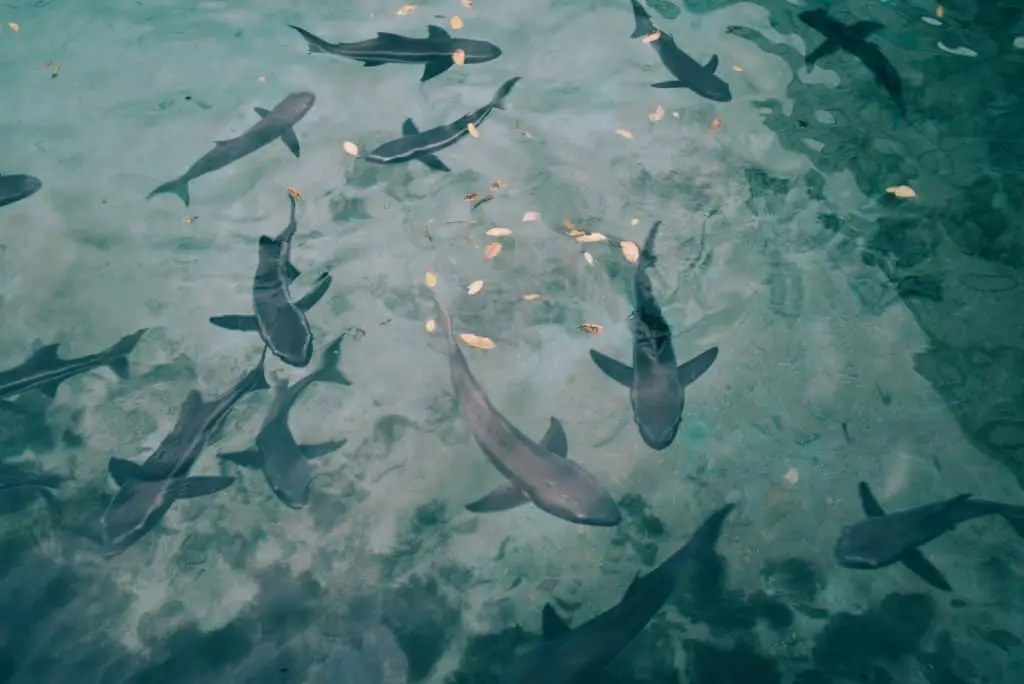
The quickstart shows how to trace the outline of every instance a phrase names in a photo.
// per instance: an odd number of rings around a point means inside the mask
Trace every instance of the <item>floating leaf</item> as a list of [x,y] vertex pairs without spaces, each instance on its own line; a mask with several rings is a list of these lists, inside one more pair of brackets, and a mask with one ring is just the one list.
[[425,324],[425,328],[428,333],[433,333],[436,329],[436,321],[433,319],[428,319]]
[[472,202],[480,198],[480,195],[477,193],[472,193],[472,192],[465,195],[464,200],[466,202]]
[[495,227],[486,231],[486,235],[494,237],[503,237],[511,235],[512,231],[506,227]]
[[451,17],[450,21],[450,25],[453,30],[458,30],[463,28],[464,24],[461,18],[457,15]]
[[639,225],[640,221],[638,218],[632,218],[630,221],[630,225],[635,227],[635,226]]
[[626,260],[630,263],[637,263],[640,254],[639,247],[635,242],[626,240],[620,243],[621,250]]
[[643,43],[648,44],[652,43],[660,39],[661,35],[661,31],[655,31],[654,33],[648,34],[641,39]]
[[588,264],[593,265],[594,263],[594,257],[588,252],[584,252],[583,255]]
[[678,119],[679,117],[680,119],[680,113],[677,111],[673,111],[672,114],[673,117]]
[[576,237],[577,242],[584,243],[593,243],[607,240],[607,236],[598,232],[593,233],[586,233]]
[[896,197],[906,199],[916,197],[916,193],[909,185],[900,185],[898,186],[893,186],[886,188],[886,191]]
[[663,106],[659,105],[648,115],[649,121],[653,123],[659,121],[663,118],[665,114],[665,110]]
[[507,182],[499,179],[491,183],[490,188],[493,192],[497,192],[507,187]]
[[457,48],[452,54],[452,60],[454,64],[459,65],[464,65],[466,56],[465,51],[461,48]]
[[537,293],[527,293],[529,294],[524,294],[520,297],[526,301],[536,301],[541,299],[541,294]]
[[20,30],[20,25],[16,22],[10,21],[12,22],[8,22],[8,26],[13,32],[18,33]]
[[584,332],[590,334],[598,334],[603,332],[603,326],[599,324],[587,323],[583,323],[579,325],[579,329]]
[[582,230],[577,226],[569,219],[565,218],[567,219],[563,219],[563,226],[566,230],[569,236],[576,238],[582,236],[586,234],[586,232]]
[[540,220],[540,214],[535,211],[528,211],[523,215],[522,220],[524,222],[534,222]]
[[619,128],[615,132],[622,137],[626,139],[633,139],[633,133],[627,129]]
[[300,191],[296,188],[289,185],[286,189],[287,194],[294,199],[302,200],[302,195]]
[[477,127],[474,123],[470,122],[467,126],[467,130],[470,135],[475,138],[479,138],[480,134]]
[[479,336],[469,333],[462,333],[459,336],[462,341],[469,346],[480,349],[487,350],[496,348],[493,340],[487,337]]
[[783,478],[791,485],[796,485],[799,480],[799,473],[796,468],[790,467]]
[[502,248],[501,243],[495,242],[490,242],[485,248],[484,252],[485,260],[490,260],[497,256],[501,252]]
[[416,9],[416,4],[405,4],[400,6],[396,12],[397,16],[406,16],[412,14]]
[[467,288],[467,292],[470,296],[474,295],[478,293],[482,290],[484,284],[484,280],[476,280],[469,284]]
[[716,115],[712,119],[709,125],[709,131],[713,132],[721,128],[722,124],[722,119]]
[[738,65],[733,65],[732,69],[733,69],[734,72],[741,73],[744,71],[743,68]]
[[473,7],[473,1],[471,0],[461,0],[461,3],[464,8],[468,9],[472,9]]
[[425,273],[424,282],[426,286],[432,289],[436,286],[438,281],[436,275],[435,275],[429,271]]
[[267,77],[262,75],[260,75],[257,80],[261,83],[266,83],[267,81]]
[[344,141],[343,146],[343,150],[348,154],[357,158],[359,154],[359,149],[357,145],[353,142],[349,141]]
[[198,220],[198,216],[192,215],[186,215],[182,217],[181,222],[184,224],[191,224]]

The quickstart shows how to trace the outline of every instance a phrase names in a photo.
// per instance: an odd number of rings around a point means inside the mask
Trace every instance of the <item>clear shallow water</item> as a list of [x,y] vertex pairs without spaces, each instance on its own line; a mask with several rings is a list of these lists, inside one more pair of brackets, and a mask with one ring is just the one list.
[[[665,75],[650,47],[634,40],[628,2],[478,3],[470,11],[449,0],[397,17],[394,6],[364,1],[339,9],[316,4],[136,3],[123,7],[28,3],[5,5],[0,43],[4,87],[2,172],[35,174],[45,185],[33,198],[0,209],[4,369],[27,359],[36,340],[59,343],[62,357],[94,353],[141,326],[151,328],[131,357],[131,380],[99,370],[63,383],[54,401],[23,396],[28,415],[0,413],[0,456],[71,477],[57,493],[61,516],[39,496],[1,495],[0,679],[15,682],[316,682],[342,667],[331,656],[354,645],[393,664],[404,657],[412,681],[490,682],[517,649],[536,642],[542,605],[554,599],[575,625],[618,601],[633,575],[676,550],[705,516],[727,500],[740,502],[718,546],[728,573],[683,589],[606,673],[609,682],[1019,682],[1024,545],[1000,520],[971,522],[926,549],[957,591],[941,595],[899,566],[871,574],[837,568],[831,550],[840,528],[861,518],[855,482],[867,479],[890,510],[967,492],[1006,502],[1022,502],[1024,423],[1019,398],[1022,175],[1019,136],[1020,9],[1012,3],[949,3],[937,27],[933,3],[829,3],[843,22],[872,19],[887,27],[873,37],[902,75],[909,116],[903,121],[861,63],[840,53],[807,70],[802,58],[822,37],[796,20],[802,4],[694,3],[651,14],[701,64],[717,53],[734,98],[724,105],[648,86]],[[344,343],[342,365],[353,387],[317,386],[294,408],[291,428],[303,444],[347,437],[345,448],[318,461],[311,504],[295,512],[274,499],[261,475],[222,465],[214,454],[249,447],[270,399],[264,394],[243,399],[192,474],[237,473],[237,483],[219,495],[176,504],[158,528],[117,559],[105,559],[79,531],[94,528],[115,487],[105,471],[110,456],[139,460],[168,432],[189,389],[217,396],[257,361],[258,337],[215,329],[209,316],[247,311],[258,236],[285,227],[289,185],[302,193],[292,260],[303,272],[298,291],[327,269],[335,284],[309,317],[320,342],[354,325],[366,335]],[[565,423],[571,454],[624,502],[625,521],[617,529],[580,529],[530,508],[476,517],[461,508],[500,482],[456,413],[439,339],[423,329],[434,313],[422,277],[434,272],[460,331],[490,336],[497,348],[466,354],[495,405],[535,439],[555,414]],[[722,350],[712,369],[689,389],[681,434],[664,453],[644,448],[631,422],[627,393],[595,370],[588,348],[628,359],[631,267],[612,244],[580,245],[564,235],[563,221],[639,242],[653,220],[664,220],[654,281],[683,360],[716,343]],[[357,40],[383,30],[416,35],[458,13],[466,35],[501,45],[503,57],[419,83],[420,69],[309,56],[290,22],[333,40]],[[148,191],[183,171],[216,140],[239,134],[290,91],[314,91],[318,102],[296,128],[303,152],[297,161],[280,142],[192,184],[192,207]],[[501,81],[524,77],[479,133],[440,154],[454,172],[434,174],[420,165],[373,167],[342,152],[345,139],[368,149],[397,136],[406,116],[427,129],[485,104]],[[497,258],[484,260],[487,228],[511,227]],[[508,185],[474,211],[463,199],[500,179]],[[913,186],[914,200],[891,198],[887,186]],[[267,369],[294,379],[303,375],[273,360]],[[367,637],[391,632],[399,652]],[[597,337],[578,331],[581,322],[605,326]]]

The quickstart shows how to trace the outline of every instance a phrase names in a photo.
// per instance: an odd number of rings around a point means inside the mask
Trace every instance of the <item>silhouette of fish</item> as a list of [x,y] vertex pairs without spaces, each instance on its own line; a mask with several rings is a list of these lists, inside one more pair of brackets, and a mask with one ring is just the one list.
[[0,174],[0,207],[5,206],[26,199],[40,190],[42,186],[42,182],[37,178],[29,175],[21,174],[4,175]]
[[23,466],[11,463],[0,463],[0,492],[26,488],[39,489],[56,489],[64,482],[65,478],[57,475],[33,470]]

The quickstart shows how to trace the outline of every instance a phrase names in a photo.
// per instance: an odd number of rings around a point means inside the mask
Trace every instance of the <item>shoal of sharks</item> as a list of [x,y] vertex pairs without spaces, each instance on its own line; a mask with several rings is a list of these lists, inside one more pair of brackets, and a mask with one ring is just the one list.
[[[257,333],[261,348],[258,361],[225,392],[207,401],[197,388],[187,393],[174,425],[141,463],[116,456],[109,459],[107,471],[117,489],[101,518],[97,540],[108,557],[121,554],[159,525],[175,502],[217,494],[236,483],[235,476],[191,474],[203,451],[221,437],[226,418],[246,397],[273,389],[271,402],[251,447],[219,451],[220,462],[259,472],[271,494],[292,510],[310,506],[317,460],[346,446],[343,437],[306,445],[297,440],[288,424],[292,410],[313,384],[351,387],[353,382],[340,370],[341,346],[350,329],[324,343],[313,369],[294,382],[274,377],[269,382],[264,368],[269,354],[291,369],[305,369],[313,362],[315,347],[310,313],[332,286],[330,272],[319,272],[299,298],[291,288],[303,275],[290,258],[298,230],[296,197],[289,195],[288,223],[276,236],[262,235],[257,239],[249,312],[212,316],[210,322],[221,329]],[[569,458],[569,439],[562,421],[552,416],[543,435],[536,441],[499,411],[473,373],[456,334],[452,317],[435,290],[431,293],[445,347],[451,385],[462,421],[501,483],[464,506],[472,514],[492,514],[529,504],[550,516],[579,526],[614,527],[624,519],[617,501],[582,459]],[[637,574],[617,604],[573,628],[547,603],[542,612],[542,641],[535,649],[518,655],[504,670],[499,684],[583,682],[594,676],[640,633],[694,568],[714,562],[724,523],[735,506],[728,503],[706,518],[685,544],[645,575]],[[668,317],[659,303],[651,273],[658,265],[654,247],[663,223],[658,220],[650,228],[632,273],[631,364],[592,349],[590,355],[598,370],[626,390],[641,441],[654,451],[667,452],[679,436],[687,388],[701,388],[720,353],[713,345],[679,364]],[[850,569],[875,570],[901,564],[937,590],[952,591],[952,586],[920,548],[967,521],[996,515],[1024,538],[1024,506],[975,499],[968,494],[887,514],[865,481],[858,483],[858,492],[865,519],[842,529],[833,549],[837,564]],[[421,82],[430,81],[456,66],[481,64],[500,58],[502,49],[484,40],[455,38],[439,26],[429,24],[425,38],[381,32],[369,40],[332,43],[297,25],[288,25],[304,39],[309,53],[341,57],[373,68],[386,64],[422,64]],[[33,409],[21,397],[35,391],[53,401],[65,380],[106,367],[119,379],[130,380],[129,358],[147,331],[140,329],[99,352],[75,358],[60,358],[57,344],[40,347],[18,366],[0,372],[0,409],[20,415]],[[191,205],[190,182],[228,166],[279,140],[298,158],[301,148],[295,128],[317,102],[313,92],[292,92],[270,110],[256,106],[257,121],[239,136],[219,141],[179,176],[157,186],[148,195],[175,194],[187,206]],[[422,131],[407,117],[398,138],[379,144],[360,159],[385,166],[417,161],[434,171],[451,171],[438,155],[478,129],[495,110],[502,110],[520,77],[505,79],[489,101],[449,122]],[[632,36],[650,47],[672,78],[653,83],[654,88],[685,89],[713,102],[731,102],[731,88],[717,73],[720,58],[712,54],[704,64],[682,50],[671,35],[658,27],[639,0],[630,0],[634,22]],[[840,50],[861,60],[905,116],[901,82],[895,67],[868,38],[883,26],[872,21],[845,25],[818,9],[801,12],[798,19],[824,36],[826,41],[804,57],[808,67]],[[395,661],[394,636],[375,646],[337,651],[327,666],[354,681],[374,681],[382,660]],[[39,492],[52,501],[65,478],[9,459],[0,462],[0,492]],[[0,175],[0,207],[25,200],[42,190],[42,182],[31,175]]]

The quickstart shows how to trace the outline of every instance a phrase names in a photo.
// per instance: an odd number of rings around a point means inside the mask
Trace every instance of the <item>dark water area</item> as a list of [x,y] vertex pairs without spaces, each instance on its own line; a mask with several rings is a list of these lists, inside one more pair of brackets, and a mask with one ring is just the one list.
[[[1024,678],[1024,241],[1024,5],[1017,0],[705,1],[555,0],[313,3],[8,1],[0,10],[0,311],[0,684],[248,683],[1019,684]],[[712,534],[708,521],[727,504],[736,504]],[[450,367],[450,343],[468,365]]]

